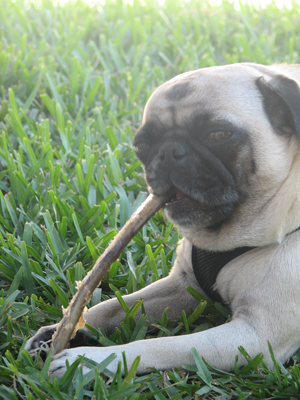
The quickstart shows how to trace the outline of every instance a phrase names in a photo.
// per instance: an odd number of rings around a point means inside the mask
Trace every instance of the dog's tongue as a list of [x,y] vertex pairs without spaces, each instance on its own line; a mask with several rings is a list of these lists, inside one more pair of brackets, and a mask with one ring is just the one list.
[[182,197],[186,197],[186,194],[178,189],[177,190],[176,195],[176,199],[178,200],[184,198]]

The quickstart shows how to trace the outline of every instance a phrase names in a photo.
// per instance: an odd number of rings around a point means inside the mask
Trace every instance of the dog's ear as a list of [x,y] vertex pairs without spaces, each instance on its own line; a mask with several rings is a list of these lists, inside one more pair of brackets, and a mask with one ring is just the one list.
[[280,133],[290,134],[293,133],[297,133],[300,137],[300,88],[297,82],[283,75],[277,75],[267,81],[264,76],[261,77],[256,80],[256,84],[263,96],[264,108],[274,129]]

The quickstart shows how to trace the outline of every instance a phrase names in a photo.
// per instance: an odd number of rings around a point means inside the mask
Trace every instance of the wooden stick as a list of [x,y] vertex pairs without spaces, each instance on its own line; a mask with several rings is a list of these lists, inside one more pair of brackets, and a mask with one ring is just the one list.
[[85,277],[78,287],[78,291],[70,303],[53,337],[52,343],[54,348],[54,355],[65,349],[75,329],[75,327],[81,316],[86,305],[89,301],[93,292],[99,285],[105,274],[112,264],[120,255],[129,242],[144,225],[166,202],[171,196],[160,197],[150,194],[147,198],[131,217],[120,231],[115,237],[103,254],[99,257],[91,271]]

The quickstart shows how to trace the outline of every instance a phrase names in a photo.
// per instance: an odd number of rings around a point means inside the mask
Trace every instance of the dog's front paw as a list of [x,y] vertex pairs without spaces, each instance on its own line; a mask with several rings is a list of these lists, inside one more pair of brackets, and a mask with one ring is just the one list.
[[[78,347],[64,350],[58,354],[54,356],[50,365],[48,372],[53,376],[61,379],[66,371],[66,362],[67,360],[70,366],[77,358],[79,356],[84,356],[89,359],[98,363],[102,362],[104,360],[114,352],[111,348],[91,347]],[[108,369],[115,372],[117,368],[117,363],[115,359],[110,365],[109,363]],[[90,369],[83,364],[83,374],[89,373]]]
[[[50,374],[60,379],[64,374],[66,371],[66,362],[67,360],[70,366],[74,361],[75,361],[77,357],[84,354],[83,352],[76,348],[72,348],[74,349],[68,349],[64,350],[55,356],[53,358],[48,371]],[[90,372],[88,368],[84,367],[84,373]]]
[[24,349],[28,351],[32,356],[34,356],[40,351],[38,350],[42,350],[40,355],[43,361],[45,360],[50,350],[52,341],[52,337],[54,333],[56,330],[58,324],[54,324],[56,325],[47,326],[40,328],[36,334],[26,342]]

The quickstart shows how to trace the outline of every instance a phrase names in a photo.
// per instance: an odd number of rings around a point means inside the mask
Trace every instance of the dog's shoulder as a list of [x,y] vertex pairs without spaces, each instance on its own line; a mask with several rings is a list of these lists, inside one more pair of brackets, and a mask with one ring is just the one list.
[[228,263],[220,272],[217,278],[216,285],[222,297],[228,304],[232,304],[235,299],[244,297],[251,292],[259,297],[268,294],[274,296],[274,292],[279,295],[280,289],[289,287],[290,293],[299,292],[298,282],[300,281],[300,229],[284,237],[281,243],[274,244],[262,247],[258,247],[245,253]]

